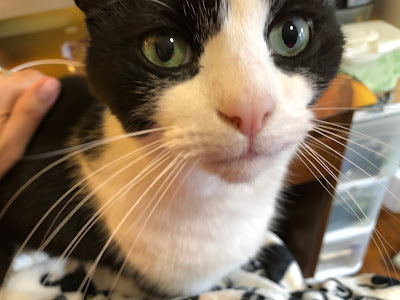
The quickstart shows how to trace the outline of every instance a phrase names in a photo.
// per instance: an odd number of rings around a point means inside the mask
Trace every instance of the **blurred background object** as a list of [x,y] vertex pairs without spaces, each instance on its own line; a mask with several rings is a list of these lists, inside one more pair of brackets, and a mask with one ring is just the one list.
[[378,0],[374,2],[375,7],[373,15],[374,17],[375,18],[384,20],[400,28],[400,1],[398,0]]
[[371,16],[373,8],[373,0],[335,0],[338,8],[337,12],[337,16],[339,23],[344,24],[349,24],[349,23],[365,21],[369,20]]
[[[15,1],[21,5],[21,11],[15,13],[20,17],[0,19],[0,63],[3,68],[10,69],[20,64],[32,61],[47,59],[62,59],[75,60],[83,62],[85,58],[85,45],[88,37],[84,21],[84,17],[80,10],[74,7],[73,1],[64,1],[65,6],[73,6],[62,9],[52,10],[49,9],[57,6],[41,7],[40,13],[23,15],[26,9],[25,6],[30,6],[32,1],[22,0]],[[85,68],[68,65],[43,65],[35,68],[50,76],[60,77],[71,74],[83,73]],[[4,4],[1,0],[0,11]],[[24,7],[21,2],[27,3]]]
[[[399,251],[400,238],[391,223],[399,221],[395,214],[400,212],[400,204],[396,197],[400,197],[400,99],[399,95],[400,89],[399,81],[400,75],[400,29],[393,25],[400,25],[400,1],[340,1],[336,1],[338,8],[337,15],[343,29],[346,41],[345,52],[340,72],[353,77],[353,106],[358,108],[354,113],[349,137],[332,207],[322,245],[315,277],[319,279],[354,274],[364,266],[363,272],[382,272],[389,277],[393,271],[386,267],[391,266],[390,257],[395,255],[395,251]],[[382,235],[375,233],[377,221]],[[373,19],[380,17],[387,21],[377,20],[369,21],[371,14]],[[367,261],[363,260],[368,250]],[[386,245],[382,243],[382,236],[385,240]],[[373,242],[370,247],[371,237]]]
[[49,11],[70,7],[74,6],[74,0],[42,0],[38,1],[26,0],[4,0],[0,2],[0,19],[8,19]]

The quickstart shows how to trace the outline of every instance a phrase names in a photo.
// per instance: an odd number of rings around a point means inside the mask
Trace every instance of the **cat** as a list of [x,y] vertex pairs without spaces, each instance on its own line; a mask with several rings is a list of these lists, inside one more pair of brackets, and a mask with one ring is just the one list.
[[[92,260],[118,268],[122,266],[143,290],[152,294],[167,296],[192,295],[209,290],[216,282],[254,257],[262,244],[265,231],[276,213],[276,200],[281,190],[288,166],[299,145],[313,127],[311,107],[337,74],[343,52],[343,37],[335,18],[335,7],[327,0],[121,0],[75,0],[78,7],[85,13],[90,40],[87,52],[87,77],[71,77],[62,79],[63,90],[61,96],[33,139],[25,156],[30,157],[54,150],[83,145],[64,158],[51,157],[21,161],[2,180],[0,186],[0,235],[2,239],[0,250],[1,276],[5,276],[15,245],[23,243],[32,231],[27,246],[37,249],[44,243],[46,251],[58,255],[64,252],[72,240],[76,246],[71,256],[84,260]],[[82,240],[76,240],[80,232],[85,234]]]

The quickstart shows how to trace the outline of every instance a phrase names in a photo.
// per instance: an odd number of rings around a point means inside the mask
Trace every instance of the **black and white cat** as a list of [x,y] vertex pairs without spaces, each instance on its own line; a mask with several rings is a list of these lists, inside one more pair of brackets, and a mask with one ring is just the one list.
[[[68,78],[63,80],[63,92],[58,102],[37,133],[28,151],[27,156],[99,140],[99,145],[78,153],[54,167],[45,169],[60,157],[20,162],[0,183],[0,208],[4,213],[0,221],[2,276],[10,261],[15,244],[21,244],[36,225],[40,225],[29,240],[28,246],[37,248],[49,237],[46,250],[60,255],[72,241],[78,242],[73,257],[93,260],[105,251],[101,262],[118,267],[126,261],[125,269],[146,289],[164,295],[190,295],[208,290],[217,281],[245,263],[256,254],[263,240],[264,233],[275,213],[276,202],[288,165],[298,146],[312,128],[310,105],[315,102],[336,74],[341,60],[343,39],[334,16],[334,9],[328,0],[96,0],[75,0],[86,15],[90,39],[87,58],[88,87],[84,78]],[[28,186],[10,204],[13,194],[33,176],[43,170],[42,175]],[[88,230],[81,241],[73,240],[83,228]]]

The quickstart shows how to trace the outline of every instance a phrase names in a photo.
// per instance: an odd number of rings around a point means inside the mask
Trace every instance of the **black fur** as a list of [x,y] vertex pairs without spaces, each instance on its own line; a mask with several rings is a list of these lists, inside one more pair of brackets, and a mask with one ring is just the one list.
[[301,74],[308,78],[313,83],[316,93],[311,104],[315,103],[337,73],[341,61],[343,49],[344,41],[343,37],[336,19],[333,7],[328,1],[312,0],[304,0],[300,2],[295,0],[274,0],[272,7],[273,18],[266,31],[266,36],[268,41],[268,35],[272,28],[289,17],[298,16],[302,17],[307,20],[312,20],[311,37],[309,44],[303,52],[294,57],[284,57],[274,53],[273,57],[276,65],[289,74]]
[[[102,106],[90,95],[86,82],[83,78],[67,78],[62,80],[63,89],[60,98],[35,135],[26,153],[27,156],[34,155],[61,149],[67,146],[66,141],[74,135],[83,137],[86,131],[97,133],[102,127]],[[21,244],[46,212],[65,192],[75,184],[74,177],[78,170],[68,162],[64,162],[46,173],[23,192],[10,207],[0,222],[0,234],[2,238],[0,263],[11,257],[16,244]],[[0,182],[0,212],[16,191],[38,172],[61,157],[55,157],[46,159],[34,160],[21,160]],[[86,204],[65,226],[46,249],[54,254],[61,254],[83,226],[96,211]],[[108,234],[104,230],[100,222],[89,232],[87,236],[75,251],[73,256],[85,259],[92,259],[97,256]],[[57,214],[64,205],[67,199],[52,212],[30,241],[29,246],[35,248],[39,247],[46,233]],[[87,193],[82,193],[61,214],[52,228],[54,230],[57,226],[79,202]],[[0,266],[1,271],[0,275],[4,276],[8,267],[5,263]],[[101,138],[100,134],[92,134],[93,138]],[[76,124],[84,124],[84,127],[76,127]],[[77,139],[76,144],[86,141]],[[107,258],[111,262],[115,260]],[[93,151],[91,155],[96,155]]]
[[220,25],[218,17],[221,6],[220,1],[200,1],[195,0],[187,1],[163,1],[165,5],[146,0],[138,0],[136,1],[125,1],[114,3],[110,6],[99,7],[87,16],[87,25],[91,38],[87,63],[90,82],[95,96],[106,103],[122,123],[126,131],[130,132],[152,128],[155,124],[152,117],[156,108],[155,98],[164,88],[189,79],[196,75],[199,69],[198,60],[194,59],[189,65],[173,69],[165,69],[155,66],[146,59],[141,50],[141,44],[144,37],[148,34],[154,32],[174,32],[184,37],[191,46],[195,58],[201,57],[204,42],[218,32]]

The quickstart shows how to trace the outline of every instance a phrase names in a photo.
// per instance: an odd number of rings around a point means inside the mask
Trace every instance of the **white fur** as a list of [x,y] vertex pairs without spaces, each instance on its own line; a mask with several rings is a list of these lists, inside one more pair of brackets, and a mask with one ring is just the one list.
[[[116,232],[115,239],[122,252],[122,257],[128,257],[129,263],[162,289],[172,294],[196,294],[209,288],[218,280],[243,264],[257,252],[263,240],[264,232],[274,214],[276,199],[286,172],[287,166],[299,143],[311,127],[311,113],[305,108],[313,95],[311,84],[302,76],[290,76],[285,74],[274,65],[264,35],[265,24],[268,17],[268,0],[229,0],[229,8],[221,31],[206,44],[199,74],[190,80],[166,90],[159,100],[156,118],[160,126],[172,127],[159,136],[153,135],[145,139],[132,138],[110,144],[99,160],[88,162],[81,157],[82,175],[87,176],[98,168],[127,153],[143,146],[150,141],[160,137],[167,145],[172,154],[168,161],[146,177],[105,213],[104,219],[110,232],[117,228],[128,212],[132,211],[120,229]],[[236,129],[222,120],[218,115],[219,107],[237,101],[245,101],[250,105],[260,101],[274,101],[276,108],[267,121],[263,130],[252,143],[256,151],[263,155],[253,160],[234,160],[248,151],[251,142]],[[157,206],[150,220],[143,229],[143,224],[160,195],[151,202],[166,177],[156,183],[137,205],[137,200],[178,154],[190,155],[188,165]],[[154,153],[123,172],[98,191],[95,205],[100,208],[154,159]],[[107,115],[106,136],[112,136],[124,133],[119,121],[112,116]],[[92,177],[89,182],[93,190],[128,163],[124,163],[107,173]],[[198,158],[200,162],[185,182],[184,175]],[[136,246],[130,252],[133,242]]]

